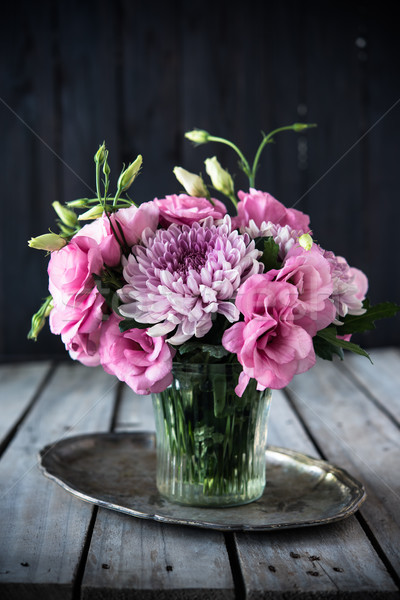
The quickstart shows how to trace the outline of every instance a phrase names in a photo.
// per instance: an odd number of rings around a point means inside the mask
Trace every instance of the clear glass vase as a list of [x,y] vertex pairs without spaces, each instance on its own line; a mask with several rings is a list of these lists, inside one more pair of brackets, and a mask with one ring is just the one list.
[[266,450],[268,417],[271,397],[271,390],[257,391],[255,381],[251,380],[242,397],[238,397],[234,390],[242,367],[237,364],[180,364],[173,365],[173,382],[165,391],[152,395],[156,426],[157,452],[157,486],[160,493],[170,501],[193,506],[236,506],[254,501],[262,495],[266,481]]

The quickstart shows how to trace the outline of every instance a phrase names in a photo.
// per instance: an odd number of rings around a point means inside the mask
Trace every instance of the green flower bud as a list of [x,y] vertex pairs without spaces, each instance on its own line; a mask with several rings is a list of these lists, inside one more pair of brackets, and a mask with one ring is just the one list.
[[94,156],[94,161],[100,165],[102,165],[105,161],[107,156],[107,152],[105,147],[105,143],[103,142]]
[[197,144],[201,144],[206,143],[209,141],[210,134],[207,131],[203,130],[196,129],[185,133],[185,137],[191,141]]
[[76,208],[82,208],[87,206],[89,200],[87,198],[83,198],[82,199],[78,199],[71,201],[69,201],[65,204],[69,207]]
[[298,132],[300,132],[309,128],[312,128],[318,126],[315,124],[296,123],[293,126],[293,131]]
[[62,205],[58,201],[54,201],[52,205],[56,213],[63,223],[69,227],[74,228],[77,222],[77,216],[74,211],[70,210]]
[[103,215],[104,209],[102,205],[97,205],[78,216],[78,221],[85,220],[93,220],[98,218]]
[[175,167],[173,171],[177,179],[181,184],[190,196],[206,198],[210,195],[205,184],[202,178],[198,175],[192,173],[180,167]]
[[214,188],[222,193],[230,198],[234,193],[234,187],[233,180],[228,171],[222,168],[216,157],[213,157],[205,160],[206,170],[211,179]]
[[106,177],[109,177],[110,173],[110,168],[107,161],[105,161],[103,165],[103,172]]
[[122,172],[119,178],[117,186],[120,192],[127,190],[131,185],[138,174],[142,164],[142,156],[138,155],[134,162],[130,164],[128,168]]
[[31,328],[28,334],[28,339],[32,339],[36,341],[39,334],[45,325],[45,321],[48,316],[53,308],[52,297],[48,296],[43,304],[37,312],[33,316],[31,322]]
[[32,238],[28,241],[28,246],[35,249],[44,250],[51,252],[59,250],[64,247],[67,243],[65,239],[58,235],[53,233],[45,234]]
[[310,250],[313,244],[313,240],[310,234],[306,233],[308,234],[302,234],[299,238],[298,240],[301,247],[308,251]]

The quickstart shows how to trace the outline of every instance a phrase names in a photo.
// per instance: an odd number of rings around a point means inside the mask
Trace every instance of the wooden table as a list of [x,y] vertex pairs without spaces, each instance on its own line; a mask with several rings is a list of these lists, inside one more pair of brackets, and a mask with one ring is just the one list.
[[57,365],[47,363],[0,365],[1,441],[0,480],[0,599],[144,599],[291,598],[399,598],[400,570],[400,349],[378,349],[371,352],[373,366],[367,359],[352,355],[343,362],[320,362],[309,372],[295,378],[287,390],[274,392],[270,424],[269,442],[327,460],[343,468],[365,484],[368,497],[357,514],[334,524],[278,531],[229,533],[158,523],[95,507],[76,498],[41,473],[37,464],[37,453],[45,445],[66,436],[97,431],[154,429],[149,398],[139,397],[98,368],[92,369],[70,362]]

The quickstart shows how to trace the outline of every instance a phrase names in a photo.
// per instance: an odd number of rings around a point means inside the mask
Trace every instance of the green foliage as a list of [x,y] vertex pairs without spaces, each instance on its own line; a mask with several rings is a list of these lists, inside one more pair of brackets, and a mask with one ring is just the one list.
[[339,326],[338,331],[342,335],[365,331],[375,329],[375,320],[383,318],[389,318],[395,316],[400,309],[400,306],[391,302],[386,302],[380,303],[374,306],[371,306],[367,298],[362,305],[367,311],[361,315],[347,315],[343,320],[343,325]]
[[358,345],[352,342],[344,340],[337,336],[350,335],[371,330],[375,328],[375,322],[377,319],[394,317],[400,309],[400,306],[390,302],[384,302],[371,307],[369,300],[365,299],[363,306],[365,312],[360,315],[347,315],[341,321],[342,325],[332,325],[318,332],[313,339],[314,349],[316,354],[323,359],[332,360],[333,355],[338,355],[342,360],[344,356],[343,350],[348,350],[360,355],[364,356],[371,360],[367,352]]
[[264,273],[272,269],[281,269],[281,263],[278,258],[279,249],[279,245],[275,243],[275,242],[272,236],[267,237],[256,238],[256,248],[264,253],[262,255],[258,260],[264,265]]
[[[341,339],[337,337],[338,334],[336,326],[329,326],[323,330],[319,331],[316,337],[320,339],[320,348],[323,354],[322,358],[327,358],[332,360],[332,353],[338,354],[342,359],[341,353],[336,349],[346,349],[358,354],[366,357],[371,360],[367,352],[358,345],[354,343]],[[326,344],[321,343],[322,339]]]
[[192,341],[192,340],[182,344],[178,349],[179,355],[184,356],[184,362],[190,362],[195,363],[204,361],[209,362],[216,362],[222,359],[224,363],[229,361],[229,357],[232,356],[222,345],[206,344],[200,341]]

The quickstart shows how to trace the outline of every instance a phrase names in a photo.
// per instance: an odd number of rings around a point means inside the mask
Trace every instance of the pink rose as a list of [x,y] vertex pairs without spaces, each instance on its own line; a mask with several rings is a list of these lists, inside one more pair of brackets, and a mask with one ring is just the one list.
[[94,281],[92,274],[100,274],[103,267],[103,260],[99,246],[96,241],[89,237],[83,236],[75,236],[68,245],[64,247],[60,250],[52,253],[48,266],[49,284],[49,290],[55,305],[60,304],[67,305],[69,300],[73,300],[73,304],[80,299],[88,295],[94,287]]
[[73,241],[76,241],[80,238],[89,238],[95,241],[97,244],[98,251],[103,263],[109,266],[114,266],[119,263],[121,255],[121,249],[119,244],[112,231],[108,217],[105,214],[86,225],[73,237]]
[[[157,229],[159,218],[159,209],[155,202],[147,202],[137,207],[133,206],[118,210],[113,217],[120,225],[126,242],[130,247],[136,244],[140,241],[143,232],[149,227],[153,232]],[[119,230],[116,231],[119,235]]]
[[[95,333],[99,328],[104,317],[105,300],[97,290],[92,273],[99,274],[103,267],[103,261],[101,247],[93,238],[86,236],[74,236],[70,243],[59,251],[52,253],[48,266],[49,282],[49,290],[52,296],[54,306],[49,317],[49,322],[52,333],[61,335],[62,340],[72,357],[86,364],[98,364],[97,349],[93,349],[93,343],[97,344],[98,340]],[[110,248],[108,244],[104,248],[106,255]],[[89,232],[94,233],[97,228],[91,228]]]
[[301,326],[312,336],[332,323],[335,319],[336,309],[330,298],[333,288],[329,263],[323,256],[318,247],[314,244],[311,249],[307,251],[300,247],[293,247],[286,256],[281,270],[270,270],[266,275],[269,280],[284,281],[296,286],[298,290],[298,301],[294,312],[296,324]]
[[102,321],[104,316],[103,310],[105,302],[103,298],[95,287],[88,294],[77,301],[72,300],[65,303],[55,303],[54,307],[50,313],[49,319],[50,327],[52,333],[61,335],[62,339],[65,344],[70,344],[73,338],[79,333],[85,334],[92,333],[96,330]]
[[280,389],[286,386],[295,374],[305,372],[315,364],[315,355],[311,336],[304,328],[296,324],[296,310],[299,300],[298,288],[290,283],[277,281],[269,281],[265,274],[252,275],[240,288],[236,303],[237,307],[244,316],[244,322],[237,322],[223,334],[222,345],[230,352],[236,353],[239,361],[244,368],[235,392],[241,396],[250,378],[257,379],[257,389],[262,390],[267,388]]
[[108,321],[104,324],[100,344],[100,361],[105,371],[118,377],[121,381],[125,381],[129,387],[139,394],[146,394],[163,391],[172,381],[172,353],[169,346],[162,337],[152,337],[148,335],[146,329],[131,329],[123,333],[120,332],[118,324],[120,320],[112,314]]
[[66,348],[69,352],[70,355],[73,360],[77,360],[86,366],[94,367],[100,365],[99,345],[101,330],[101,325],[92,333],[78,333],[66,344]]
[[160,216],[164,225],[168,225],[173,223],[183,225],[191,225],[196,222],[200,222],[210,216],[214,219],[222,219],[227,211],[225,205],[221,201],[213,199],[214,205],[205,198],[192,197],[184,194],[178,195],[170,195],[163,199],[156,199],[154,200],[160,211]]
[[252,219],[259,229],[263,223],[271,222],[283,226],[288,225],[293,229],[304,232],[309,232],[309,216],[295,209],[288,209],[271,195],[267,193],[250,188],[249,194],[239,190],[238,195],[240,200],[238,204],[238,213],[241,227],[247,227]]

